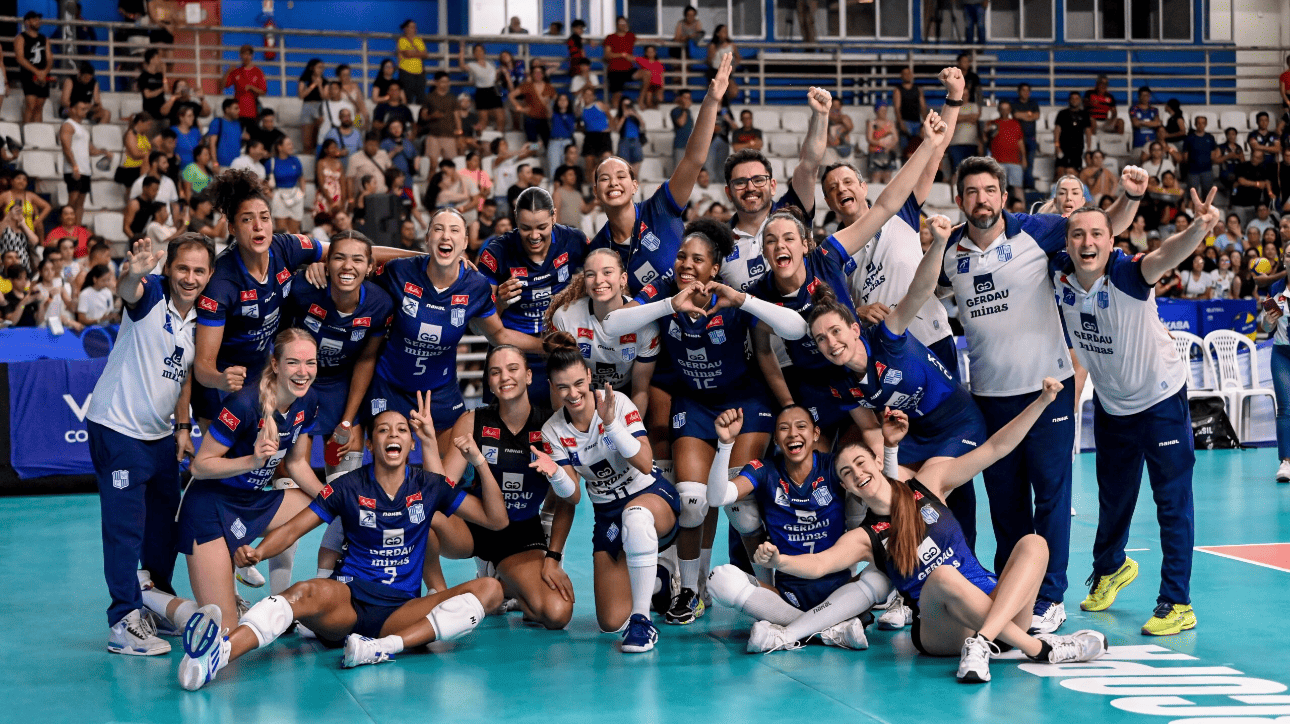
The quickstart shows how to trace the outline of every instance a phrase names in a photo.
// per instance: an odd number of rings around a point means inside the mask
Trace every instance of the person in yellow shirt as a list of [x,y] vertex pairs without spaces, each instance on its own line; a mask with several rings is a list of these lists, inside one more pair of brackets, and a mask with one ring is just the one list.
[[417,27],[414,20],[408,18],[400,26],[402,33],[397,42],[397,50],[399,73],[399,82],[403,89],[408,103],[419,104],[424,103],[426,83],[423,61],[429,58],[424,41],[417,36]]

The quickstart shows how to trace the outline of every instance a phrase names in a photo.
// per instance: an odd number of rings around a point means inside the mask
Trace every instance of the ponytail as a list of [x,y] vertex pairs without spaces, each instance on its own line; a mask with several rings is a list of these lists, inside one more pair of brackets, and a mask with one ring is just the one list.
[[543,340],[544,351],[547,355],[547,365],[548,375],[563,371],[575,366],[580,365],[587,370],[591,369],[579,349],[575,338],[567,332],[557,330],[547,333]]
[[918,562],[918,548],[926,534],[926,525],[919,512],[919,504],[911,487],[904,481],[888,478],[892,492],[890,516],[893,530],[887,549],[898,571],[906,577],[912,574]]
[[[554,330],[553,320],[556,312],[570,306],[575,302],[587,296],[585,278],[571,283],[552,298],[545,313],[543,329]],[[621,273],[625,270],[621,258],[615,251],[605,248],[600,248],[589,252],[583,264],[584,273],[592,256],[600,254],[608,255],[614,259]],[[621,287],[618,294],[622,295]]]
[[269,437],[276,439],[279,432],[275,417],[278,406],[278,388],[279,374],[274,367],[274,362],[280,363],[285,349],[290,343],[297,341],[307,341],[316,346],[316,340],[305,330],[293,327],[282,330],[274,337],[272,350],[268,356],[259,383],[259,398],[264,430]]
[[857,323],[857,319],[850,309],[840,301],[832,288],[827,284],[820,284],[811,295],[811,308],[806,317],[808,328],[813,326],[815,321],[826,314],[835,313],[848,325]]

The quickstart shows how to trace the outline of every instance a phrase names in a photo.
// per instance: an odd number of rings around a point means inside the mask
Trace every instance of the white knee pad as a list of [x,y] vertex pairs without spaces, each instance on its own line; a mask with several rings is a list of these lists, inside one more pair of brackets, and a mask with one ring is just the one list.
[[351,452],[342,457],[338,465],[334,466],[329,465],[325,467],[325,481],[328,485],[345,474],[361,467],[363,456],[362,452]]
[[660,459],[655,461],[655,467],[658,468],[665,480],[675,485],[676,479],[673,459]]
[[857,497],[848,493],[845,501],[844,510],[845,526],[848,531],[858,528],[863,522],[869,510],[867,505]]
[[259,647],[267,646],[289,628],[294,618],[293,608],[283,596],[272,595],[255,604],[239,619],[239,624],[249,627],[257,638]]
[[320,548],[339,553],[343,551],[345,542],[345,534],[341,518],[338,515],[327,527],[321,542]]
[[641,506],[630,506],[621,514],[622,528],[621,532],[623,549],[628,567],[648,567],[652,568],[656,565],[658,553],[658,541],[654,517],[651,511]]
[[692,481],[682,481],[676,485],[681,502],[681,510],[678,521],[681,528],[697,528],[703,524],[709,509],[707,498],[707,486],[701,483]]
[[723,605],[737,610],[741,608],[751,594],[758,586],[756,580],[734,565],[727,564],[713,568],[708,577],[707,588],[715,600]]
[[727,517],[732,526],[742,535],[749,535],[759,530],[762,526],[759,506],[751,495],[724,507]]
[[437,641],[451,641],[459,639],[474,630],[483,619],[485,614],[482,604],[473,593],[464,593],[448,599],[435,607],[426,617],[434,629]]

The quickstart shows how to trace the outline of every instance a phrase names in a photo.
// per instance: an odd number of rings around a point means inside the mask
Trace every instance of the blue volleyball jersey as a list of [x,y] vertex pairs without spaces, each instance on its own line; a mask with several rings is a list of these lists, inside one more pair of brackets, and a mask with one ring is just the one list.
[[[228,448],[226,458],[237,458],[252,455],[263,424],[258,386],[248,386],[224,398],[220,411],[211,422],[207,434]],[[278,449],[260,468],[219,481],[225,485],[248,489],[260,489],[271,481],[276,469],[302,434],[310,435],[318,410],[317,395],[311,387],[305,395],[295,400],[285,414],[274,412],[278,428]]]
[[[671,360],[685,385],[694,392],[705,393],[734,390],[740,387],[748,372],[746,344],[749,329],[755,318],[740,308],[725,308],[714,314],[693,320],[688,314],[676,313],[657,320],[665,357]],[[657,281],[645,286],[635,300],[642,304],[673,297],[679,291],[673,273],[669,272]]]
[[483,275],[461,264],[457,280],[445,291],[437,291],[426,273],[427,257],[417,256],[392,260],[384,265],[377,279],[392,299],[394,310],[384,350],[377,364],[377,375],[405,390],[434,390],[455,382],[457,347],[471,320],[496,314],[490,283]]
[[760,507],[769,539],[785,555],[799,555],[828,550],[846,531],[844,510],[845,492],[836,479],[833,469],[833,454],[814,452],[811,470],[802,485],[794,484],[786,471],[783,455],[777,453],[763,460],[753,460],[738,473],[752,483],[754,497]]
[[[539,514],[550,487],[548,479],[529,465],[535,458],[530,449],[531,445],[550,453],[551,449],[543,440],[542,427],[552,414],[549,409],[532,406],[528,419],[518,432],[512,433],[501,418],[498,403],[475,409],[473,436],[501,490],[507,509],[508,518],[512,523],[529,519]],[[479,486],[474,486],[469,493],[482,497]]]
[[224,335],[216,360],[219,370],[234,365],[244,366],[251,370],[261,370],[273,337],[279,328],[281,306],[293,287],[293,273],[299,267],[319,261],[322,255],[321,244],[312,238],[298,234],[274,234],[270,243],[268,272],[262,284],[248,272],[236,245],[229,246],[217,260],[210,280],[196,304],[198,323],[207,326],[224,327]]
[[917,601],[926,578],[940,565],[952,565],[967,579],[980,587],[988,585],[992,591],[995,576],[983,568],[966,542],[961,526],[945,504],[914,478],[907,482],[913,491],[920,515],[926,527],[925,535],[917,550],[917,562],[910,575],[903,575],[887,554],[886,543],[891,533],[891,516],[881,516],[869,511],[861,526],[870,537],[873,557],[877,566],[885,571],[892,583],[907,599]]
[[339,516],[345,532],[346,552],[333,577],[343,582],[350,578],[386,585],[412,598],[420,596],[428,530],[435,511],[448,516],[454,514],[465,496],[465,491],[454,489],[454,484],[443,476],[410,466],[406,468],[404,481],[392,499],[376,480],[373,464],[369,464],[343,475],[324,487],[310,504],[309,508],[328,524]]
[[525,242],[517,229],[492,238],[478,255],[478,269],[492,285],[499,285],[511,278],[517,278],[523,286],[519,299],[501,312],[501,321],[506,328],[533,335],[544,333],[544,316],[553,297],[567,287],[576,270],[582,267],[588,248],[587,240],[581,231],[573,227],[557,224],[553,226],[550,247],[542,264],[535,264],[524,251]]
[[[822,284],[828,285],[842,304],[856,314],[855,308],[850,296],[847,276],[857,268],[855,262],[833,236],[828,236],[821,245],[807,254],[803,260],[806,272],[806,282],[795,292],[785,296],[775,289],[773,273],[766,273],[746,290],[756,297],[799,312],[805,317],[811,308],[811,294]],[[796,340],[785,340],[784,345],[794,365],[802,369],[828,369],[835,367],[819,350],[810,334]]]
[[856,400],[865,407],[880,410],[885,407],[901,410],[913,419],[931,412],[952,395],[957,385],[938,359],[925,346],[906,331],[899,335],[892,334],[884,322],[862,329],[861,339],[868,353],[868,365],[865,376],[855,384],[864,395]]
[[362,282],[359,303],[352,314],[342,315],[337,309],[329,287],[320,289],[305,280],[301,272],[294,281],[284,308],[284,316],[288,325],[306,329],[318,342],[318,373],[320,377],[348,377],[369,337],[385,336],[394,304],[386,292],[371,282]]
[[684,205],[679,205],[672,197],[668,182],[664,182],[646,202],[636,205],[636,225],[627,245],[614,244],[608,222],[604,225],[591,241],[588,251],[604,248],[613,250],[618,253],[628,273],[628,293],[634,297],[645,286],[674,268],[676,256],[684,236]]

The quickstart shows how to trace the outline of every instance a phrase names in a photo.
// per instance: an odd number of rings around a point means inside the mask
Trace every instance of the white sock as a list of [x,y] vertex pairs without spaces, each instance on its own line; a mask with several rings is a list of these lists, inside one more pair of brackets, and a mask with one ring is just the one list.
[[632,615],[638,614],[648,617],[657,573],[658,549],[658,540],[653,514],[645,507],[631,506],[623,511],[621,519],[622,525],[621,533],[624,556],[628,567],[632,601]]
[[773,585],[774,579],[773,570],[761,566],[753,562],[749,562],[754,574],[758,581],[766,585]]
[[166,617],[167,609],[171,601],[175,600],[177,597],[173,595],[159,590],[154,587],[141,592],[143,602],[145,607],[154,613],[161,616]]
[[404,643],[402,638],[397,635],[390,635],[379,639],[381,649],[390,654],[396,654],[404,651]]
[[679,570],[681,587],[690,589],[692,591],[698,591],[698,586],[700,563],[700,559],[687,560],[685,559],[679,559]]
[[628,569],[632,600],[632,614],[639,614],[649,617],[651,599],[654,592],[654,584],[657,579],[655,565],[647,566],[629,566]]
[[710,547],[701,548],[699,561],[700,563],[699,573],[701,581],[706,578],[711,569],[711,561],[713,549]]
[[333,569],[319,567],[316,572],[315,578],[319,578],[330,579],[334,573]]
[[833,592],[827,599],[786,626],[789,639],[800,640],[861,614],[871,608],[875,601],[872,589],[860,581],[845,584]]
[[197,613],[199,607],[193,600],[182,599],[170,620],[173,625],[177,628],[183,628],[191,617]]
[[282,593],[291,585],[292,571],[295,554],[298,548],[298,542],[293,544],[277,556],[269,559],[269,582],[271,595],[277,595]]
[[754,590],[740,607],[742,612],[758,620],[766,620],[778,625],[787,625],[801,617],[803,612],[787,602],[775,592],[769,589],[759,587]]

